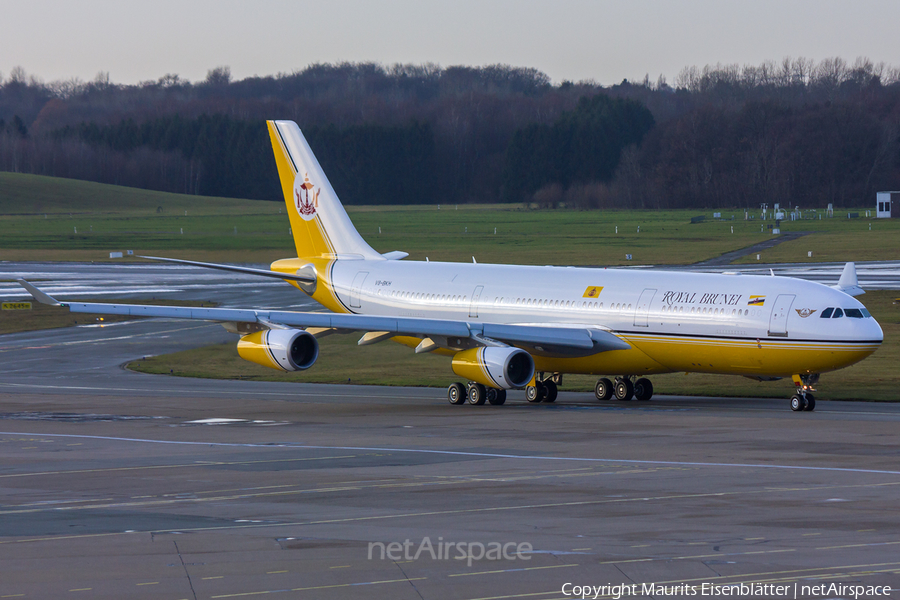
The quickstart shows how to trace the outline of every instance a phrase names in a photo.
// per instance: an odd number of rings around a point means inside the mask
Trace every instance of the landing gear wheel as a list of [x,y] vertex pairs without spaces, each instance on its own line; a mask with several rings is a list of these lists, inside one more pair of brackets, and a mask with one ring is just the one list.
[[541,403],[546,395],[546,388],[542,384],[538,383],[537,385],[533,386],[528,386],[526,389],[526,398],[528,402],[533,403]]
[[791,397],[791,410],[796,412],[805,410],[806,406],[806,400],[801,394],[797,393]]
[[485,386],[481,384],[476,383],[469,386],[468,395],[468,400],[471,405],[483,405],[486,400],[487,392]]
[[557,399],[558,393],[558,388],[557,384],[552,381],[547,381],[543,383],[546,391],[545,396],[542,401],[545,403],[553,403]]
[[598,400],[603,401],[608,400],[612,397],[613,391],[613,386],[612,381],[607,378],[600,378],[595,387],[595,395]]
[[489,404],[494,405],[496,398],[497,390],[496,388],[486,387],[486,399]]
[[814,396],[808,393],[805,396],[806,402],[805,411],[815,411],[816,402]]
[[653,387],[651,381],[646,378],[639,378],[634,384],[634,397],[639,401],[646,401],[650,400],[653,394]]
[[[500,389],[490,388],[488,391],[488,395],[487,399],[490,405],[503,405],[506,400],[506,390]],[[493,394],[490,392],[494,392]]]
[[453,383],[448,388],[448,399],[451,404],[458,405],[465,403],[467,396],[465,387],[460,383]]
[[634,386],[629,379],[624,378],[616,381],[614,389],[617,400],[622,401],[627,401],[631,400],[634,394]]

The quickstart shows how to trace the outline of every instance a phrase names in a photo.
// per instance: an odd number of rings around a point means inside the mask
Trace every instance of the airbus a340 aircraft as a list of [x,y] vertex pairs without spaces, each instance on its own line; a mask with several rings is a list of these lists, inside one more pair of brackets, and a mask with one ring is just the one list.
[[553,402],[565,373],[600,375],[595,390],[598,399],[649,400],[653,393],[649,375],[680,371],[740,375],[762,380],[791,377],[798,388],[790,404],[794,411],[814,410],[813,387],[821,374],[859,362],[877,349],[884,338],[880,326],[853,296],[860,294],[853,262],[847,264],[836,288],[794,278],[614,269],[403,261],[406,252],[377,253],[358,234],[296,123],[288,121],[267,122],[298,256],[274,262],[269,270],[168,259],[157,259],[285,279],[333,312],[326,313],[58,302],[25,281],[19,281],[39,302],[67,306],[74,312],[212,320],[241,335],[236,348],[242,358],[277,370],[296,371],[312,367],[318,356],[318,338],[333,333],[363,332],[360,346],[391,340],[413,347],[417,353],[434,352],[452,357],[452,371],[469,383],[452,383],[447,392],[451,404],[504,404],[507,390],[525,388],[529,402]]

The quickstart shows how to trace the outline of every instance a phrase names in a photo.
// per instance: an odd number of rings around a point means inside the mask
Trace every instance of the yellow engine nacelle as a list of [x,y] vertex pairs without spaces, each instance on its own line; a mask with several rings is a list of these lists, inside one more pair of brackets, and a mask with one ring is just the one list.
[[457,375],[490,387],[505,389],[520,388],[525,387],[531,380],[534,375],[534,362],[530,354],[520,349],[509,347],[480,347],[462,351],[455,354],[452,360],[452,369]]
[[271,368],[284,371],[295,371],[308,369],[314,364],[318,356],[318,343],[315,337],[306,331],[293,329],[276,329],[260,331],[243,336],[238,342],[237,348],[239,356],[245,360]]

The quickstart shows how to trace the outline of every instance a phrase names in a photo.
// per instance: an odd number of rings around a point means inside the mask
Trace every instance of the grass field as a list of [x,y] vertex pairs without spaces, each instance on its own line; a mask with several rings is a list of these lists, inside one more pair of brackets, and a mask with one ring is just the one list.
[[[415,260],[471,261],[503,263],[575,265],[691,264],[772,238],[759,220],[745,221],[743,210],[721,210],[725,220],[712,220],[712,210],[649,211],[591,211],[526,209],[519,205],[433,205],[398,207],[348,207],[349,214],[364,238],[378,251],[404,250]],[[264,263],[295,255],[283,203],[176,195],[72,180],[0,172],[0,260],[108,260],[109,252],[131,249],[138,253],[154,253],[191,259]],[[834,218],[782,222],[782,231],[810,231],[814,234],[761,253],[761,262],[806,262],[809,249],[813,251],[812,261],[900,259],[900,220],[873,220],[858,219]],[[690,225],[691,216],[705,215],[708,221]],[[756,263],[755,255],[744,260]]]

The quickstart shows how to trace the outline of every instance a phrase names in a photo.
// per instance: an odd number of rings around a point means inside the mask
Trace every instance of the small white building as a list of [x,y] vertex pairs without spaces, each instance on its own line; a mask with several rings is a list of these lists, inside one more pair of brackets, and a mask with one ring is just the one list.
[[900,217],[900,191],[877,192],[876,218],[883,218]]

